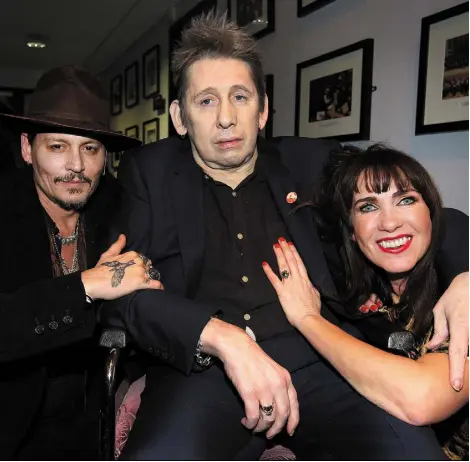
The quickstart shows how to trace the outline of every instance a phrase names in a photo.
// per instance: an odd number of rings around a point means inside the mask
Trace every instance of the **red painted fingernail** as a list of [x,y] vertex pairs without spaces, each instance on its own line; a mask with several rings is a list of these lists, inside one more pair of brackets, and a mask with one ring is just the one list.
[[377,307],[380,308],[384,305],[383,304],[381,300],[379,298],[376,302]]
[[291,246],[294,246],[294,243],[293,242],[289,242],[287,243]]
[[286,240],[284,237],[281,237],[277,240],[280,240],[278,241],[283,243],[287,241]]
[[369,309],[366,305],[362,305],[359,309],[362,313],[366,313],[370,310]]
[[267,266],[269,264],[265,261],[263,261],[262,264],[263,267]]
[[277,243],[275,243],[274,246],[274,248],[279,249],[280,247],[281,246]]
[[378,310],[378,306],[375,304],[371,304],[370,307],[369,307],[372,312],[376,312]]

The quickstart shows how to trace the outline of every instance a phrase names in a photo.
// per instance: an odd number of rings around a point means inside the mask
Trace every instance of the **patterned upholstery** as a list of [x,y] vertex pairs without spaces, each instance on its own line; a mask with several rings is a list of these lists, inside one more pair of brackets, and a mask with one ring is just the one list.
[[[115,459],[118,459],[120,454],[126,443],[130,431],[133,425],[140,403],[140,396],[145,386],[145,375],[131,384],[124,397],[118,409],[116,417],[115,448]],[[266,450],[262,455],[260,460],[295,460],[294,454],[289,450],[279,445]]]

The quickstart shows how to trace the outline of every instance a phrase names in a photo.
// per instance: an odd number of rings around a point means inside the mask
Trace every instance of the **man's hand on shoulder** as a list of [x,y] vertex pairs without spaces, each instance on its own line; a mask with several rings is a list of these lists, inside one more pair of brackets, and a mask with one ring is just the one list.
[[434,335],[426,346],[432,350],[448,339],[450,334],[449,350],[450,370],[450,381],[453,388],[458,392],[462,388],[465,365],[468,356],[469,338],[469,273],[465,272],[456,276],[449,287],[444,293],[436,305],[433,310],[434,316]]
[[238,392],[244,403],[246,416],[240,421],[245,427],[256,432],[267,431],[266,438],[271,438],[278,434],[287,423],[286,431],[292,435],[299,422],[299,407],[296,393],[289,372],[274,361],[241,329],[218,319],[212,318],[201,333],[201,342],[203,346],[203,352],[218,357],[224,365],[226,373]]

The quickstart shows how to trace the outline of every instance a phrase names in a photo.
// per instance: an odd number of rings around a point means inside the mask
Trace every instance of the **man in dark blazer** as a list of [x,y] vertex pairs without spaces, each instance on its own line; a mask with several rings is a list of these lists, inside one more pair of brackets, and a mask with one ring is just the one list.
[[[162,274],[166,291],[144,291],[104,304],[101,312],[104,323],[126,328],[137,345],[155,358],[147,370],[146,384],[137,418],[121,458],[133,460],[213,459],[258,458],[271,438],[278,434],[300,459],[445,459],[430,429],[413,427],[393,418],[354,391],[289,324],[261,267],[264,260],[276,266],[272,245],[281,237],[294,242],[308,268],[309,276],[322,295],[334,295],[335,290],[309,208],[292,213],[298,204],[309,199],[308,188],[321,172],[322,165],[336,142],[283,137],[268,143],[257,137],[268,119],[261,62],[253,39],[226,19],[211,15],[195,20],[185,33],[172,61],[179,98],[171,103],[172,122],[183,139],[170,138],[125,155],[119,177],[123,191],[122,204],[115,230],[126,234],[130,247],[149,256]],[[323,314],[334,322],[339,323],[332,307],[323,304]],[[281,270],[280,277],[290,277]]]
[[2,459],[45,460],[96,459],[98,444],[99,395],[97,386],[102,375],[103,365],[95,336],[96,326],[96,309],[94,299],[112,299],[137,289],[161,287],[156,281],[147,281],[148,264],[132,252],[119,255],[126,241],[122,236],[106,251],[104,236],[119,193],[114,178],[105,173],[106,150],[120,150],[135,146],[139,142],[110,130],[107,99],[97,79],[84,70],[73,66],[62,66],[46,73],[39,81],[25,116],[1,115],[1,121],[21,136],[21,150],[28,167],[9,172],[0,179],[0,209],[2,216],[0,231],[0,404],[2,411],[0,426],[0,455]]

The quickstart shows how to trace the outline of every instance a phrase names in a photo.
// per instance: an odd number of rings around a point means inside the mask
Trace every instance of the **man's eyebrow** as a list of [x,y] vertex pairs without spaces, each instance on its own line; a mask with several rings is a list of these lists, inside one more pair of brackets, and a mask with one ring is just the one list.
[[253,91],[246,87],[246,86],[239,84],[240,85],[235,85],[231,87],[231,91],[241,90],[246,92],[251,95],[253,94]]
[[216,94],[219,92],[213,87],[208,87],[200,91],[194,95],[193,100],[195,100],[202,95],[209,93],[213,93]]
[[[215,94],[219,94],[219,91],[214,87],[207,87],[194,95],[193,100],[197,99],[202,95],[210,93]],[[249,94],[249,95],[253,95],[253,91],[246,87],[246,86],[239,84],[235,85],[233,85],[230,89],[230,93],[241,90]]]
[[60,136],[49,135],[45,135],[42,139],[47,142],[54,141],[59,142],[68,143],[68,140],[65,139]]

